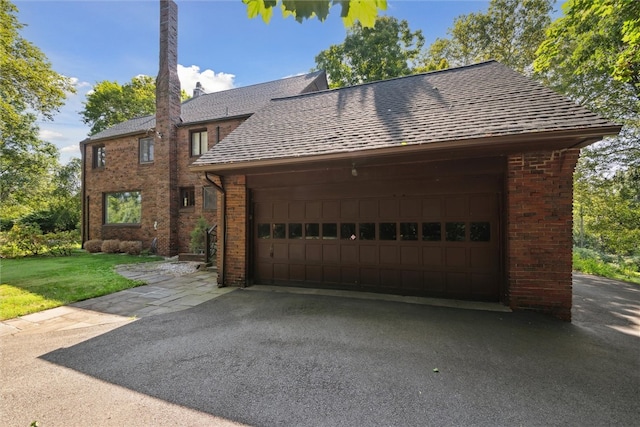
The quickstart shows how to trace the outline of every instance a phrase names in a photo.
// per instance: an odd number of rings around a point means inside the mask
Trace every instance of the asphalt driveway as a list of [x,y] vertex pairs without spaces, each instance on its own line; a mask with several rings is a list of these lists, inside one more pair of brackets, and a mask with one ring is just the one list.
[[[575,276],[574,322],[570,324],[532,313],[488,312],[385,301],[266,291],[255,288],[232,292],[185,311],[144,318],[111,330],[57,332],[40,342],[32,336],[6,338],[3,342],[3,381],[2,418],[2,425],[24,425],[39,418],[41,425],[122,425],[186,425],[218,425],[238,423],[260,426],[288,425],[297,426],[462,426],[637,425],[640,415],[640,287],[586,276]],[[15,361],[21,351],[31,354],[31,360]]]

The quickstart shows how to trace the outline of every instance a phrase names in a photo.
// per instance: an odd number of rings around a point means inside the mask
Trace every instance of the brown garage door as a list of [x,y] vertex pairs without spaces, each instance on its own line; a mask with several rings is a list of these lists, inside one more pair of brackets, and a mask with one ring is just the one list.
[[[452,194],[393,195],[361,198],[357,190],[337,186],[317,193],[313,188],[283,188],[276,190],[256,190],[253,196],[254,279],[256,283],[289,285],[296,284],[403,294],[482,300],[498,300],[500,277],[499,193],[495,191],[469,192],[462,191]],[[321,197],[313,198],[315,192]]]

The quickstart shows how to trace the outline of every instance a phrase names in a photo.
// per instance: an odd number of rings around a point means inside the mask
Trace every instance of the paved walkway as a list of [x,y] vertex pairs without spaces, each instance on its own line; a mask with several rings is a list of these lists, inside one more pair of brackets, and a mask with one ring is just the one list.
[[39,333],[74,329],[105,324],[132,321],[138,318],[184,310],[237,289],[237,288],[218,288],[217,283],[217,274],[212,271],[196,271],[197,263],[171,262],[120,265],[116,271],[127,278],[143,281],[146,285],[87,300],[0,322],[0,336],[21,333]]

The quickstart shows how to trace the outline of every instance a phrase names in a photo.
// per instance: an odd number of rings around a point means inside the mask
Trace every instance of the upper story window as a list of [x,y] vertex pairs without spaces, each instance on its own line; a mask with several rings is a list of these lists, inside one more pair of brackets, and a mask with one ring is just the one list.
[[216,209],[217,197],[217,193],[213,186],[209,186],[207,187],[203,187],[203,210],[212,210]]
[[154,161],[154,137],[146,137],[148,138],[143,138],[139,140],[139,163],[150,163]]
[[105,147],[106,146],[103,145],[99,146],[94,146],[93,149],[93,168],[104,168],[106,163],[106,154]]
[[197,131],[191,132],[191,138],[190,136],[191,144],[191,156],[199,156],[205,153],[208,149],[208,139],[206,130]]
[[195,206],[195,191],[194,187],[184,187],[180,189],[180,204],[181,208],[191,207]]

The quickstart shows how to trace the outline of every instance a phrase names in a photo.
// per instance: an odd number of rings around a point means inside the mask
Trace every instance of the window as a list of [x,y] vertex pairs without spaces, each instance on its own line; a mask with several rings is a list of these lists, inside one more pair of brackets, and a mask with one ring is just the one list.
[[476,242],[487,242],[491,240],[490,226],[490,222],[472,222],[470,225],[470,240]]
[[193,187],[180,188],[180,205],[182,208],[191,207],[195,206],[195,191]]
[[360,239],[363,240],[375,240],[376,237],[375,228],[376,230],[375,223],[360,223],[359,226],[359,231]]
[[94,146],[93,149],[93,168],[104,168],[106,163],[106,151],[104,145],[100,145],[102,146]]
[[199,156],[205,153],[208,150],[207,133],[206,129],[201,131],[195,131],[191,133],[191,156]]
[[413,222],[409,223],[400,223],[400,240],[418,240],[418,224]]
[[302,224],[300,223],[293,223],[289,224],[289,239],[300,239],[303,237],[302,234]]
[[445,225],[445,231],[446,241],[466,241],[466,223],[462,222],[447,222]]
[[308,239],[319,239],[320,235],[320,231],[319,224],[317,223],[307,223],[309,224],[305,224],[305,238]]
[[105,224],[139,224],[141,221],[141,192],[137,191],[128,192],[106,193],[104,196],[104,204]]
[[143,138],[139,140],[139,159],[140,163],[150,163],[154,161],[154,137],[146,137],[148,138]]
[[286,237],[286,224],[282,223],[277,223],[272,225],[273,229],[273,238],[276,239],[285,239]]
[[396,240],[397,232],[396,227],[396,223],[379,223],[379,240]]
[[210,187],[203,187],[203,206],[204,210],[215,210],[217,206],[217,192],[214,187],[208,186]]
[[423,241],[441,241],[441,223],[437,222],[428,222],[422,224],[422,237]]
[[262,223],[258,224],[258,238],[261,239],[269,239],[271,236],[270,231],[271,233],[271,224],[267,223]]

